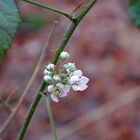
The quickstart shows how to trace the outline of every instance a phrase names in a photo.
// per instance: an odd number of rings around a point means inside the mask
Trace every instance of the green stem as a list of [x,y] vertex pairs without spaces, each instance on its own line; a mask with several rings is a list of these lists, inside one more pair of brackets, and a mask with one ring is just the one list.
[[17,140],[23,140],[26,130],[29,124],[34,112],[35,111],[38,104],[41,98],[42,94],[42,93],[45,89],[46,85],[46,82],[42,80],[40,88],[39,88],[37,93],[30,107],[28,113],[27,111],[27,115],[25,119],[23,127],[22,127],[18,136]]
[[59,9],[57,9],[55,8],[42,3],[31,0],[22,0],[25,1],[34,5],[44,8],[49,10],[60,14],[68,18],[72,21],[74,20],[72,17],[72,16],[65,12]]
[[54,120],[51,108],[50,102],[48,96],[45,97],[46,101],[46,103],[45,101],[48,112],[49,117],[51,125],[52,133],[52,137],[53,135],[54,140],[58,140],[57,136],[56,131]]
[[82,9],[84,10],[82,10],[77,18],[77,22],[79,23],[89,11],[93,6],[96,2],[98,0],[90,0],[90,2],[85,6],[86,7]]
[[78,16],[76,19],[75,17],[75,19],[72,23],[67,32],[62,40],[60,45],[57,50],[53,58],[52,63],[56,64],[59,58],[60,53],[63,51],[67,43],[75,30],[78,25],[84,17],[89,11],[95,3],[97,1],[95,0],[91,0],[85,7]]
[[[57,64],[59,57],[61,52],[63,51],[72,35],[76,28],[83,18],[88,12],[92,7],[95,4],[96,0],[91,0],[84,8],[81,12],[78,17],[73,20],[68,30],[62,40],[53,58],[52,62],[53,64]],[[46,86],[46,84],[44,80],[42,80],[40,87],[36,95],[36,96],[32,102],[31,107],[30,107],[26,117],[25,120],[23,127],[22,127],[18,136],[17,140],[23,140],[26,130],[29,124],[33,114],[41,98],[41,94],[40,93],[44,91]],[[30,0],[26,0],[24,1],[28,1]]]
[[62,40],[60,45],[57,50],[52,60],[52,63],[56,65],[57,62],[59,58],[60,54],[64,49],[65,48],[67,43],[71,37],[77,26],[77,24],[75,21],[74,23],[72,22],[68,30]]

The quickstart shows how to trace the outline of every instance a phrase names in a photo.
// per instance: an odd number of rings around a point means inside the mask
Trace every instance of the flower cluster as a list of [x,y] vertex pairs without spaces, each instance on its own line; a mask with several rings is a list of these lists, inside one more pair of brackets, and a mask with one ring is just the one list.
[[[54,64],[50,63],[46,66],[46,67],[44,71],[44,79],[48,84],[47,90],[48,94],[50,94],[51,97],[54,102],[58,102],[59,100],[59,98],[67,96],[68,94],[71,90],[78,91],[82,91],[86,89],[88,87],[87,84],[89,81],[89,79],[87,77],[83,76],[82,71],[77,69],[75,65],[75,63],[71,63],[63,64],[58,68],[58,72],[56,69],[56,66]],[[65,52],[62,52],[59,57],[63,62],[67,59],[69,58],[69,53]]]

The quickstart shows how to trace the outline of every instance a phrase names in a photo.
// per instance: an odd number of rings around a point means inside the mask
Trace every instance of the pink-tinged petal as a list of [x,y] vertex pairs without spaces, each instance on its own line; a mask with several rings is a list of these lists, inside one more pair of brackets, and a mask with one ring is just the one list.
[[54,85],[49,85],[48,88],[48,92],[53,92],[54,88]]
[[75,66],[75,63],[68,63],[68,66]]
[[79,85],[73,85],[72,87],[74,91],[84,91],[88,86],[85,84],[81,84]]
[[80,91],[84,91],[88,86],[86,84],[82,84],[81,86],[80,84]]
[[64,86],[63,91],[68,93],[69,91],[70,93],[70,87],[68,86]]
[[51,99],[55,102],[57,103],[59,101],[58,97],[53,94],[51,94]]
[[87,84],[89,82],[89,78],[88,78],[84,76],[83,76],[80,78],[80,82],[84,84]]
[[81,91],[81,88],[79,86],[73,85],[72,88],[74,91]]
[[60,83],[59,83],[55,85],[61,89],[65,88],[64,87],[64,85]]
[[67,92],[65,92],[58,97],[66,97],[67,96]]
[[71,89],[67,86],[64,86],[63,91],[63,93],[59,96],[62,97],[66,97],[68,93],[70,90]]
[[81,70],[77,70],[73,72],[73,75],[75,75],[79,77],[83,76],[82,75],[82,71]]
[[75,75],[71,77],[70,80],[70,84],[74,84],[74,83],[78,82],[79,78],[79,77]]

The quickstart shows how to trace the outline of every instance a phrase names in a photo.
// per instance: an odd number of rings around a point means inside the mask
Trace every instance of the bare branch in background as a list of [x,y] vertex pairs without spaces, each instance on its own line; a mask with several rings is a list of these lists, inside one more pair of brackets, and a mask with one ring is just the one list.
[[22,104],[25,98],[28,93],[29,90],[34,82],[34,81],[41,66],[41,64],[45,55],[46,55],[46,51],[51,42],[53,34],[54,34],[54,30],[56,26],[57,22],[58,21],[55,21],[51,31],[50,32],[48,39],[48,40],[45,45],[43,49],[39,59],[36,66],[34,71],[24,91],[21,97],[16,106],[13,110],[13,111],[8,118],[0,130],[0,136],[1,138],[4,133],[6,129],[9,125],[10,123],[13,119],[20,108],[20,107]]
[[17,88],[16,86],[10,94],[4,102],[2,95],[3,96],[2,92],[1,94],[0,92],[0,109],[3,107],[7,109],[10,109],[10,103],[13,98],[14,97],[16,93],[19,88],[17,85]]

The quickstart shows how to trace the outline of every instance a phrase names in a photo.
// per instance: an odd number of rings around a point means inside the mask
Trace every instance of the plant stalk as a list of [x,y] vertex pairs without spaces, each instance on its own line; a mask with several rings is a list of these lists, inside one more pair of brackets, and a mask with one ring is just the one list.
[[48,95],[47,97],[46,95],[45,100],[46,106],[47,108],[50,121],[51,124],[52,134],[54,140],[58,140],[57,136],[56,131],[54,120],[52,111],[49,99]]
[[37,93],[35,97],[34,98],[34,99],[27,113],[27,117],[26,115],[24,123],[19,133],[17,140],[23,140],[24,137],[28,126],[29,126],[29,124],[34,112],[35,111],[40,100],[42,96],[42,92],[44,91],[46,86],[46,82],[43,80],[42,80],[40,88],[39,88]]

